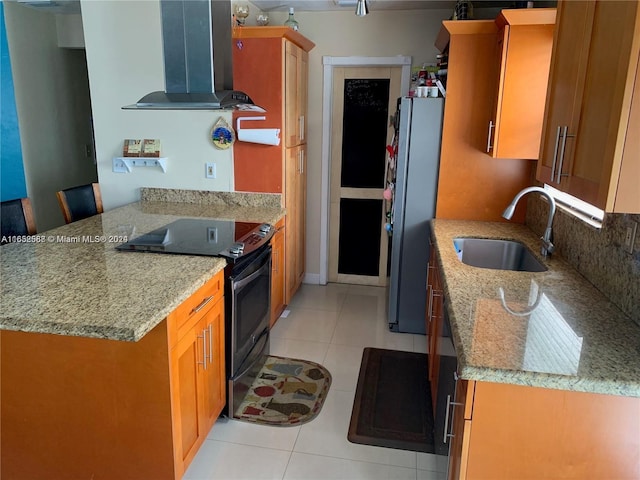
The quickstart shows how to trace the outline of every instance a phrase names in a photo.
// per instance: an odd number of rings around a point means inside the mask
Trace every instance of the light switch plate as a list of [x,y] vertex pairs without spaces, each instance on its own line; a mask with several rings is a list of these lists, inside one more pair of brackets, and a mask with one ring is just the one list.
[[204,165],[206,166],[205,173],[205,177],[209,179],[215,179],[216,177],[216,166],[215,162],[208,162]]

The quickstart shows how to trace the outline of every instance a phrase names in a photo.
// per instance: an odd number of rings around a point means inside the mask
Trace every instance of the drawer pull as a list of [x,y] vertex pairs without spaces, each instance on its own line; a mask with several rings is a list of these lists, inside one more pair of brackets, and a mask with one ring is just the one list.
[[207,297],[196,307],[192,310],[191,314],[196,313],[203,309],[215,296],[216,295],[212,295],[212,296]]
[[[465,404],[453,402],[451,400],[451,395],[447,395],[447,402],[445,416],[444,430],[443,439],[443,443],[447,443],[447,438],[450,438],[454,436],[453,434],[448,432],[448,428],[450,408],[451,405],[463,406]],[[453,421],[452,424],[453,427]]]

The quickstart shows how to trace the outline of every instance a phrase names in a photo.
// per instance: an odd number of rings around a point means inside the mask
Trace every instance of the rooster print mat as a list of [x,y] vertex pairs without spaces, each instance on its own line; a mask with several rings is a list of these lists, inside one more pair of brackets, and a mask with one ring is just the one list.
[[319,414],[331,384],[331,375],[327,369],[321,365],[310,361],[273,356],[269,356],[248,391],[243,401],[235,412],[234,417],[239,420],[253,423],[277,426],[296,426],[309,422]]

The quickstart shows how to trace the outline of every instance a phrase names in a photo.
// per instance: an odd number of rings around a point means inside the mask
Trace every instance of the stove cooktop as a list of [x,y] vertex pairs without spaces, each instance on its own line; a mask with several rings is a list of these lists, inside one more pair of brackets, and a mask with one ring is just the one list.
[[180,219],[162,227],[137,237],[116,247],[116,250],[160,253],[225,257],[231,259],[236,259],[247,255],[269,242],[274,232],[274,228],[268,224],[237,222],[230,220],[192,219]]

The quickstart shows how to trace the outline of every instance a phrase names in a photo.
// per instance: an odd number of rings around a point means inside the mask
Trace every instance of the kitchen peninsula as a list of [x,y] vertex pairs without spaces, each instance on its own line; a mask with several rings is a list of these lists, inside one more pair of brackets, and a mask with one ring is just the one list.
[[176,317],[193,298],[205,291],[217,295],[204,315],[219,327],[216,334],[224,333],[221,279],[225,262],[221,258],[176,255],[136,254],[114,250],[117,244],[183,217],[202,217],[276,224],[284,215],[278,195],[217,194],[143,189],[142,201],[43,233],[40,242],[5,245],[0,252],[0,270],[2,277],[2,311],[0,315],[2,448],[1,478],[180,478],[195,451],[186,453],[191,433],[181,425],[176,399],[175,368],[182,368],[171,347],[179,342],[187,326],[201,319],[186,315],[184,324]]
[[640,327],[616,307],[559,256],[537,257],[549,270],[542,272],[509,271],[480,268],[461,263],[454,246],[454,238],[468,237],[522,241],[532,252],[539,252],[539,238],[525,226],[508,223],[463,221],[435,219],[432,236],[437,253],[437,268],[442,279],[446,308],[458,359],[458,378],[453,414],[449,479],[514,478],[632,479],[640,477]]

